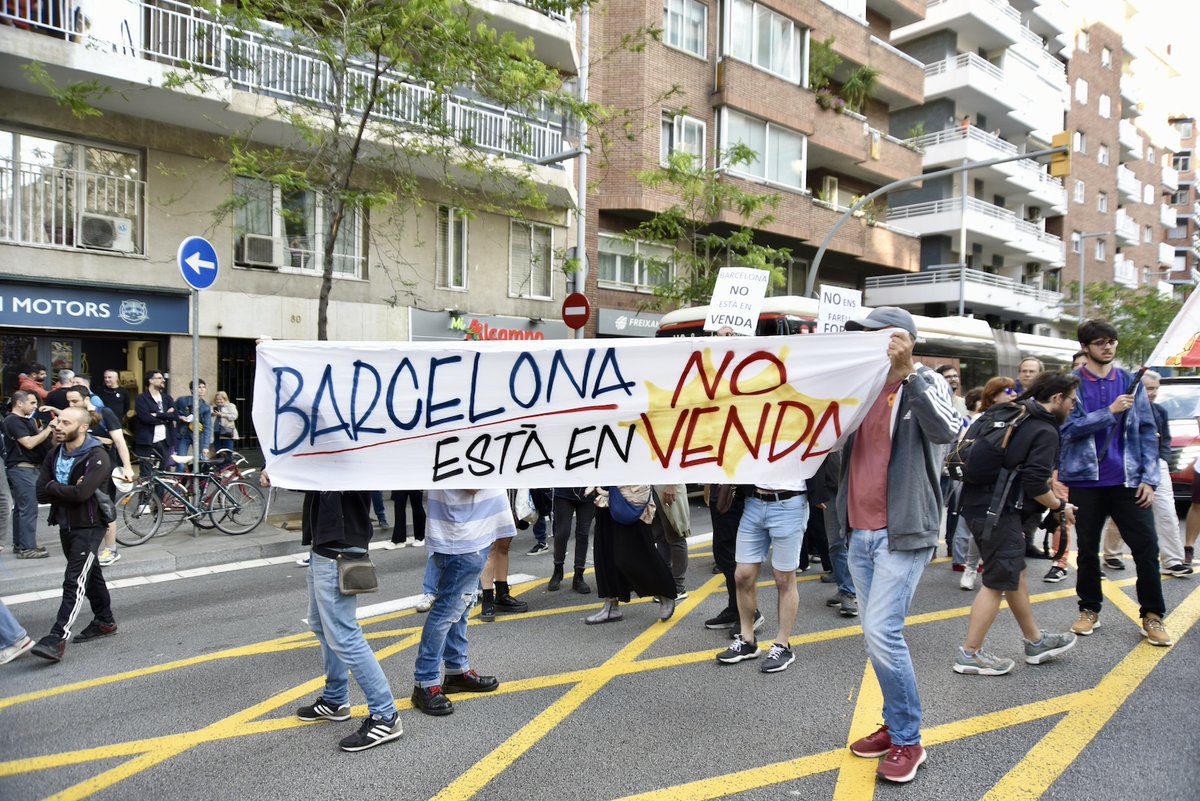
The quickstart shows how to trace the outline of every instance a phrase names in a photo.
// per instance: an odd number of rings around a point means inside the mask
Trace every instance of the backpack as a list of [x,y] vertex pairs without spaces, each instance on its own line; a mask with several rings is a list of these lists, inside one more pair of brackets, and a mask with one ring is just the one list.
[[946,471],[952,479],[975,485],[992,485],[1000,478],[1004,465],[1007,446],[1016,428],[1030,417],[1029,410],[1023,402],[997,404],[980,415],[971,425],[960,440],[953,446],[946,459]]

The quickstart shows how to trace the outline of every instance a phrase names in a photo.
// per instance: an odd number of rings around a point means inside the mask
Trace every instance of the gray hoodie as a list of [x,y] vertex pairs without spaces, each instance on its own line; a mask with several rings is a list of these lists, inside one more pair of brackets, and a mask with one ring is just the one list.
[[[928,367],[917,364],[917,375],[907,386],[901,385],[892,412],[891,452],[888,464],[887,500],[889,545],[891,550],[913,550],[934,546],[938,543],[943,499],[940,487],[940,478],[949,444],[955,441],[960,431],[961,419],[954,407],[952,391],[944,378]],[[857,432],[849,437],[843,449],[841,476],[836,503],[837,523],[840,531],[848,531],[848,504],[849,470]]]

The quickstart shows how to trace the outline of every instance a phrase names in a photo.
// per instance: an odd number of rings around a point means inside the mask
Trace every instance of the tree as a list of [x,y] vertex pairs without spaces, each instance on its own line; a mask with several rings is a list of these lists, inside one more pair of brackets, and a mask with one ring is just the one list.
[[[719,269],[728,266],[749,267],[771,271],[771,285],[781,285],[785,279],[785,268],[791,261],[790,250],[755,243],[755,230],[773,222],[772,211],[780,201],[779,194],[760,194],[745,190],[735,182],[725,178],[720,170],[704,168],[691,154],[676,150],[670,155],[666,165],[638,174],[639,181],[646,187],[670,193],[677,203],[626,232],[627,240],[667,244],[674,249],[670,259],[650,258],[648,264],[654,283],[655,307],[696,305],[709,303]],[[758,159],[757,153],[739,143],[725,153],[720,161],[726,168],[752,164]],[[722,218],[735,217],[740,224],[731,225]]]
[[[375,208],[397,214],[426,201],[426,182],[433,181],[465,208],[522,217],[547,208],[547,198],[535,178],[533,165],[516,160],[545,152],[547,142],[556,141],[558,130],[537,120],[550,116],[592,115],[592,108],[578,102],[556,71],[536,58],[532,41],[519,41],[510,33],[500,34],[474,6],[450,0],[240,0],[235,4],[211,5],[196,28],[190,59],[170,80],[172,87],[194,86],[220,92],[228,83],[251,88],[266,102],[259,115],[227,137],[229,178],[256,179],[277,188],[285,196],[323,204],[320,238],[322,275],[318,299],[317,339],[328,337],[328,306],[343,225]],[[110,94],[110,88],[93,83],[49,88],[60,103],[83,115],[96,111],[80,99]],[[532,0],[531,7],[561,12],[582,6],[587,0]],[[206,38],[222,30],[227,63],[219,71],[205,54],[220,49]],[[233,195],[217,212],[223,216],[248,202],[248,197]],[[285,219],[310,212],[284,209]],[[29,76],[46,85],[45,74]]]
[[[1163,295],[1151,287],[1131,288],[1107,282],[1094,282],[1086,285],[1084,294],[1085,318],[1108,320],[1118,329],[1120,340],[1119,352],[1121,362],[1133,366],[1143,365],[1182,306],[1182,300]],[[1072,282],[1072,288],[1066,293],[1066,297],[1077,297],[1079,284]]]

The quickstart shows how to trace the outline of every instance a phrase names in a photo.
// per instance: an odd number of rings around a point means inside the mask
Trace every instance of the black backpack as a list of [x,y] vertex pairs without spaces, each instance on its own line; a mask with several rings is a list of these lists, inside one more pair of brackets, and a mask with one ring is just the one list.
[[952,479],[975,485],[992,485],[1000,478],[1004,465],[1007,447],[1015,430],[1031,415],[1025,403],[1013,402],[997,404],[983,413],[973,422],[964,435],[952,448],[946,459],[946,471]]

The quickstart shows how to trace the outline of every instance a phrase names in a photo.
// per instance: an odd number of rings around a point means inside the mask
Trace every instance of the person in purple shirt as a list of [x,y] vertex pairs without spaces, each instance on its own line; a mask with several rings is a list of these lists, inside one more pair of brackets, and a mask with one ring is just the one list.
[[1077,401],[1062,429],[1059,480],[1069,488],[1071,503],[1077,506],[1078,582],[1079,616],[1071,631],[1087,637],[1098,627],[1102,601],[1099,544],[1105,520],[1111,516],[1133,555],[1137,574],[1136,588],[1144,634],[1152,645],[1168,646],[1173,643],[1164,625],[1165,606],[1158,567],[1158,542],[1151,508],[1157,484],[1170,478],[1160,475],[1156,421],[1147,394],[1130,373],[1114,365],[1118,343],[1117,329],[1104,320],[1085,320],[1078,328],[1078,338],[1087,360],[1076,372],[1080,379]]

